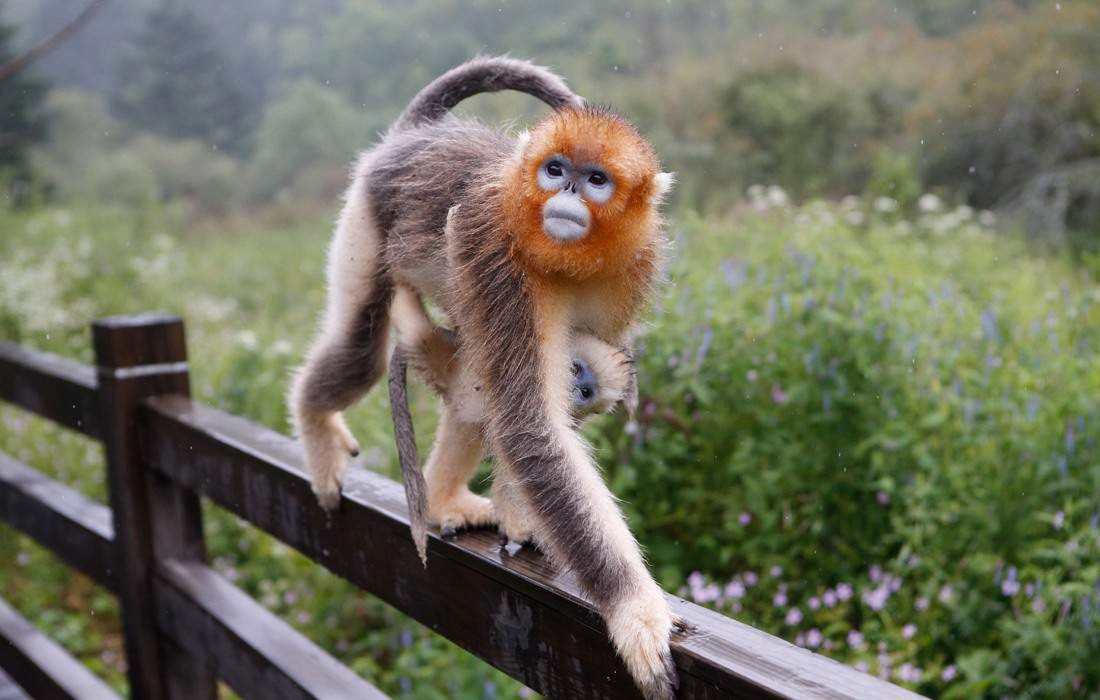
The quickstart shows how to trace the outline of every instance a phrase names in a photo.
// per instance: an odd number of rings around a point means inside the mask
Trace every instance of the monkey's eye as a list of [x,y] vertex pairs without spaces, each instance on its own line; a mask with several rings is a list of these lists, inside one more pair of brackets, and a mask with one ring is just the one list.
[[606,175],[600,172],[593,172],[588,179],[588,183],[598,187],[604,185],[609,181]]
[[551,161],[545,166],[545,170],[548,175],[555,178],[562,177],[564,174],[564,169],[561,163],[557,161]]
[[589,387],[582,387],[579,389],[582,399],[588,400],[592,398],[593,394],[593,390]]

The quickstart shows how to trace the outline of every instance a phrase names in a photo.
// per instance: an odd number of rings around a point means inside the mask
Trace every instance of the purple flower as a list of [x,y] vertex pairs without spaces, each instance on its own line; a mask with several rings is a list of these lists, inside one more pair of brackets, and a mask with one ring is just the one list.
[[855,629],[851,629],[847,635],[847,642],[852,649],[860,649],[864,646],[865,638],[863,634]]
[[1065,513],[1062,511],[1058,511],[1053,518],[1053,525],[1056,530],[1062,529],[1064,523],[1065,517]]
[[884,506],[890,504],[890,495],[886,492],[881,490],[876,493],[876,498],[879,503]]
[[945,584],[940,590],[937,596],[940,602],[947,603],[952,600],[954,594],[953,587],[949,584]]
[[770,573],[771,578],[777,578],[782,575],[783,571],[782,567],[776,565],[771,568]]
[[746,588],[743,582],[739,578],[735,578],[725,587],[725,594],[727,598],[734,599],[742,598],[746,593]]
[[941,679],[945,682],[949,682],[957,676],[958,670],[957,666],[955,664],[951,664],[944,668],[941,674]]
[[879,586],[865,593],[863,597],[864,602],[874,611],[882,610],[890,596],[889,589],[883,586]]
[[773,598],[773,604],[777,607],[784,607],[789,603],[788,598],[785,591],[778,591]]
[[810,598],[807,602],[807,605],[810,610],[815,611],[819,609],[821,605],[821,602],[819,598],[815,596]]
[[903,638],[907,640],[912,639],[915,635],[917,631],[917,627],[914,623],[909,623],[904,626],[901,631]]
[[787,402],[788,398],[786,393],[784,393],[778,384],[773,384],[771,395],[774,403],[781,405]]
[[1008,597],[1015,596],[1019,591],[1021,587],[1020,582],[1013,580],[1007,579],[1001,582],[1001,590],[1003,594]]
[[917,683],[920,679],[921,673],[921,669],[908,662],[901,664],[897,672],[897,676],[902,682]]
[[742,512],[738,519],[739,524],[744,527],[749,525],[752,521],[752,517],[750,513],[746,512]]
[[752,571],[748,571],[743,574],[743,579],[747,587],[751,587],[756,585],[759,581],[759,577],[756,573]]
[[881,579],[882,575],[882,571],[880,565],[875,564],[870,567],[869,571],[870,577],[872,582],[877,582]]
[[842,582],[836,586],[836,594],[840,601],[847,601],[853,596],[854,590],[850,584]]
[[813,628],[807,632],[805,638],[806,646],[811,649],[816,648],[822,643],[823,636],[818,628]]
[[800,624],[803,619],[803,614],[799,608],[793,607],[788,612],[785,618],[786,624],[793,626]]
[[826,607],[831,608],[835,607],[838,601],[838,596],[837,592],[831,589],[827,589],[821,598]]

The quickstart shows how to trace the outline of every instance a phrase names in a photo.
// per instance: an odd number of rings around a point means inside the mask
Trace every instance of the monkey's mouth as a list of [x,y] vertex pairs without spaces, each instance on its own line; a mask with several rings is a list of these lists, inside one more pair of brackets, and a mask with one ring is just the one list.
[[562,241],[573,241],[582,238],[589,231],[589,221],[587,216],[581,216],[574,212],[562,211],[547,211],[544,217],[544,230],[550,237]]

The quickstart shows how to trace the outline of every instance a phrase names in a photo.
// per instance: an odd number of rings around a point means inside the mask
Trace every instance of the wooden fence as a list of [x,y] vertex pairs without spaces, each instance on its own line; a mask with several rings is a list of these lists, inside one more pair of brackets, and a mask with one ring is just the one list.
[[[98,504],[0,452],[0,517],[119,597],[132,698],[205,700],[216,697],[219,679],[245,698],[373,698],[385,696],[206,565],[200,502],[202,497],[246,520],[548,697],[629,698],[638,694],[609,643],[600,620],[567,573],[556,572],[535,552],[501,550],[494,532],[469,532],[449,541],[431,534],[426,569],[418,559],[411,537],[401,484],[360,469],[348,485],[340,511],[329,519],[315,503],[296,443],[284,436],[191,400],[183,323],[176,317],[150,315],[106,319],[92,325],[96,368],[0,342],[0,398],[104,443],[110,506]],[[672,598],[674,609],[697,629],[674,640],[673,655],[681,677],[680,698],[915,698],[914,694],[684,601]],[[113,691],[0,599],[0,669],[32,697],[114,698]]]

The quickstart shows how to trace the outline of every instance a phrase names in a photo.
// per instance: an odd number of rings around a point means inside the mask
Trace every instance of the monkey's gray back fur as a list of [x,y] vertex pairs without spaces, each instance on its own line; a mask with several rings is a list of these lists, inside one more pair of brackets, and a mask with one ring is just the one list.
[[439,120],[464,99],[478,94],[506,90],[514,90],[534,96],[555,109],[571,106],[583,107],[583,100],[572,92],[560,77],[544,68],[525,61],[503,57],[479,57],[449,71],[430,83],[416,95],[391,128],[391,132],[404,130]]

